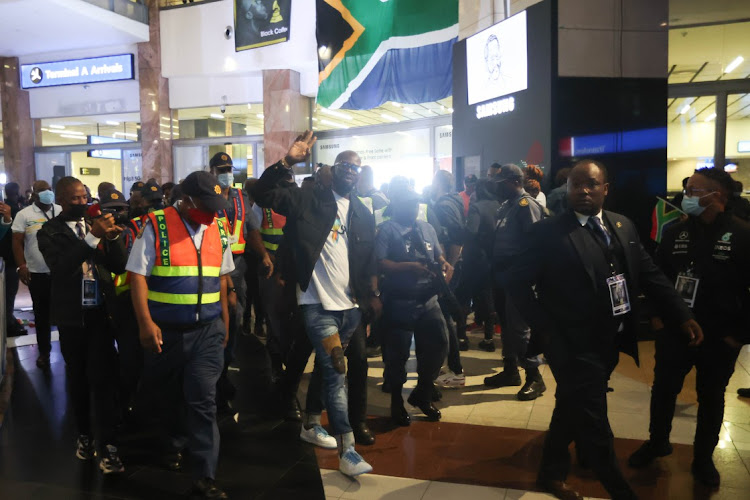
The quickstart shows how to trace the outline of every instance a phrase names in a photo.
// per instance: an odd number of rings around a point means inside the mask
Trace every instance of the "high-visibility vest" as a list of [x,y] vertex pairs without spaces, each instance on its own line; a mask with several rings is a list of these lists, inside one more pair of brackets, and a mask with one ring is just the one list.
[[235,216],[233,225],[229,220],[226,211],[221,211],[217,214],[217,218],[224,222],[225,227],[230,230],[231,252],[236,255],[243,254],[246,246],[246,242],[244,232],[244,225],[247,214],[243,194],[241,189],[232,188],[230,191],[230,198],[233,200]]
[[148,305],[152,318],[157,324],[184,325],[209,322],[219,317],[222,311],[220,299],[220,272],[224,252],[228,245],[228,237],[223,222],[216,220],[204,230],[200,251],[197,250],[184,222],[175,207],[169,207],[147,215],[155,231],[155,251],[156,259],[150,275],[147,279],[148,287]]
[[366,206],[370,212],[374,214],[373,200],[369,197],[359,197],[358,195],[359,200]]
[[265,248],[272,253],[276,251],[283,236],[283,229],[286,223],[286,217],[278,214],[269,208],[263,208],[263,218],[259,231]]
[[[126,244],[126,248],[129,254],[132,247],[133,239],[140,231],[145,224],[145,216],[131,219],[128,224],[125,231]],[[130,273],[126,270],[124,273],[117,275],[112,274],[114,283],[116,295],[120,295],[130,289]],[[132,231],[136,234],[131,235],[128,231]]]
[[[388,220],[390,220],[390,216],[385,216],[385,211],[387,207],[383,208],[374,212],[376,227],[381,225]],[[419,209],[417,219],[424,222],[427,222],[427,215],[428,205],[423,203],[419,203]]]

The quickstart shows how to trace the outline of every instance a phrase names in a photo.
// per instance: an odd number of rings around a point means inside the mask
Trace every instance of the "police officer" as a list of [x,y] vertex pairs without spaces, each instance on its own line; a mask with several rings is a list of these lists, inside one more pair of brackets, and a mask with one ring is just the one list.
[[655,376],[651,397],[650,438],[628,459],[632,467],[644,467],[655,459],[672,453],[669,437],[676,399],[682,388],[685,376],[694,366],[697,371],[696,389],[699,402],[692,471],[696,479],[710,486],[719,486],[720,476],[713,463],[712,456],[722,426],[725,390],[732,375],[741,345],[750,342],[750,291],[750,225],[726,210],[732,195],[733,183],[730,175],[720,169],[698,169],[689,179],[682,202],[682,208],[690,217],[667,229],[654,259],[675,285],[676,289],[691,308],[704,333],[704,342],[696,347],[686,345],[673,325],[667,324],[665,330],[656,337]]
[[127,267],[131,274],[132,297],[139,328],[141,345],[147,350],[144,376],[158,386],[181,371],[183,401],[175,394],[163,394],[159,401],[164,406],[162,415],[171,419],[166,428],[173,434],[170,445],[176,453],[185,442],[184,436],[178,434],[185,427],[178,417],[180,405],[187,403],[187,420],[195,492],[206,498],[226,498],[226,494],[215,483],[219,449],[219,434],[216,419],[216,385],[224,364],[224,348],[228,340],[228,304],[229,276],[234,267],[227,229],[222,222],[215,220],[215,213],[226,208],[226,202],[214,177],[206,172],[192,172],[182,183],[183,196],[179,208],[170,207],[149,214],[147,222],[133,246]]
[[451,277],[453,269],[443,256],[435,231],[428,223],[417,220],[419,196],[408,190],[392,193],[391,205],[392,217],[379,228],[376,240],[376,256],[384,278],[381,287],[384,299],[384,344],[387,381],[391,390],[391,417],[397,425],[406,426],[410,424],[410,417],[403,404],[402,389],[406,379],[405,365],[409,357],[412,334],[416,342],[418,382],[408,399],[409,404],[417,407],[431,420],[436,421],[441,418],[441,413],[432,403],[435,379],[438,375],[447,350],[448,340],[448,330],[437,297],[439,289],[435,284],[434,276],[426,263],[439,262],[447,278]]
[[[492,257],[495,277],[495,287],[502,290],[503,284],[499,278],[500,273],[511,266],[513,262],[521,253],[530,227],[543,217],[543,208],[523,188],[524,174],[521,168],[513,164],[504,164],[494,178],[496,185],[498,200],[502,203],[499,209]],[[527,352],[531,330],[521,317],[512,300],[506,297],[503,305],[497,304],[496,311],[504,311],[501,322],[503,347],[503,371],[484,380],[485,385],[492,387],[521,386],[521,380],[518,367],[521,362],[526,372],[526,382],[517,394],[518,400],[533,400],[542,395],[546,388],[538,368],[540,361],[539,356],[527,357]],[[502,292],[498,290],[493,296],[502,297]]]
[[234,187],[233,162],[228,154],[219,152],[212,157],[209,163],[211,173],[219,183],[222,197],[229,202],[225,208],[217,211],[216,217],[223,222],[227,230],[235,267],[229,279],[229,296],[230,312],[229,329],[230,335],[228,347],[225,352],[225,362],[218,390],[218,398],[219,409],[228,410],[228,401],[233,399],[236,390],[227,377],[228,366],[234,360],[234,347],[240,332],[243,313],[246,306],[247,290],[245,276],[247,269],[247,263],[244,256],[247,247],[261,258],[261,265],[265,276],[271,276],[273,265],[262,243],[258,222],[251,210],[251,204],[246,193]]

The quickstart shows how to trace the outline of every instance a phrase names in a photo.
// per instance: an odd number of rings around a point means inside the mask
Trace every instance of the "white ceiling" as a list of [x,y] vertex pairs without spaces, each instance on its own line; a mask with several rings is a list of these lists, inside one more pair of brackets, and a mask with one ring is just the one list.
[[149,40],[149,26],[81,0],[0,0],[0,56],[21,56],[80,49],[94,48],[115,45],[132,44]]
[[682,25],[688,25],[710,23],[717,23],[750,18],[750,1],[746,0],[669,0],[669,21],[670,27]]

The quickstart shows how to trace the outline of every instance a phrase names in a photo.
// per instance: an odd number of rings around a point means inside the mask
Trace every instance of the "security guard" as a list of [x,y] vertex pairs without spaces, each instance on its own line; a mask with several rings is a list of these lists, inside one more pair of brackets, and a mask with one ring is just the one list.
[[228,201],[227,208],[217,211],[216,217],[223,222],[227,230],[235,267],[229,279],[229,297],[230,311],[229,328],[230,336],[228,346],[225,352],[225,363],[218,389],[218,402],[220,410],[229,410],[228,402],[234,398],[235,389],[227,377],[228,368],[234,357],[234,348],[241,329],[241,323],[246,305],[247,287],[245,276],[247,269],[247,262],[244,255],[247,247],[259,257],[265,275],[270,275],[273,269],[273,265],[264,246],[260,235],[258,222],[250,209],[251,204],[246,193],[239,189],[233,187],[234,181],[232,158],[226,153],[219,152],[212,157],[209,163],[211,173],[218,182],[223,198]]
[[[164,414],[173,420],[166,423],[170,433],[177,433],[184,428],[179,418],[179,406],[186,402],[189,448],[193,456],[195,491],[205,498],[226,498],[226,494],[216,485],[215,481],[219,450],[219,434],[216,419],[216,385],[224,364],[224,351],[229,335],[227,326],[229,322],[228,302],[229,276],[234,267],[227,229],[221,220],[215,220],[215,213],[226,208],[227,204],[214,177],[206,172],[192,172],[182,183],[183,196],[179,208],[169,207],[150,214],[131,251],[127,267],[131,274],[132,299],[138,322],[141,343],[146,351],[144,378],[152,385],[161,386],[176,374],[182,372],[184,402],[175,394],[163,394],[159,400]],[[173,435],[170,444],[175,454],[185,442],[184,436]]]
[[[523,189],[524,175],[520,167],[513,164],[502,165],[495,178],[498,200],[502,203],[499,209],[492,257],[493,261],[495,287],[499,289],[503,287],[502,272],[511,266],[513,260],[521,254],[530,226],[543,217],[543,208]],[[542,395],[546,388],[538,368],[540,361],[538,356],[526,357],[530,336],[530,329],[521,317],[513,302],[506,297],[503,304],[496,304],[496,311],[504,310],[501,318],[503,349],[503,371],[484,380],[485,385],[492,387],[521,386],[521,379],[518,370],[519,362],[523,364],[526,374],[526,382],[517,394],[518,400],[533,400]],[[499,290],[493,295],[497,298],[505,295]]]
[[405,365],[409,357],[412,334],[416,341],[418,382],[408,399],[409,404],[417,407],[431,420],[436,421],[441,418],[441,413],[432,403],[435,380],[439,374],[448,347],[448,331],[437,297],[439,289],[435,284],[434,277],[427,263],[439,262],[448,280],[453,269],[443,256],[436,233],[430,224],[417,220],[419,196],[407,189],[392,194],[391,203],[392,218],[380,226],[376,240],[376,254],[381,272],[384,276],[381,286],[384,302],[384,343],[387,382],[391,390],[391,417],[397,425],[406,426],[410,424],[410,417],[403,404],[402,389],[406,379]]
[[[284,333],[281,326],[281,310],[288,308],[283,302],[283,287],[279,273],[269,277],[262,277],[259,281],[259,291],[262,297],[262,309],[267,321],[267,339],[266,346],[269,353],[274,378],[281,377],[283,369],[283,364],[290,340],[282,337]],[[262,218],[259,232],[268,255],[275,264],[275,256],[282,239],[286,218],[269,208],[257,207],[261,210]],[[262,331],[262,318],[256,317],[255,326],[256,335]]]
[[691,308],[704,333],[703,344],[689,348],[672,325],[667,324],[665,330],[656,336],[655,375],[651,398],[650,437],[630,458],[629,465],[643,468],[657,458],[673,452],[669,440],[676,399],[682,388],[685,376],[694,366],[697,371],[698,409],[692,472],[696,479],[710,486],[719,486],[720,476],[713,463],[712,454],[717,443],[723,420],[724,395],[742,345],[750,342],[750,225],[726,209],[734,188],[732,177],[721,169],[707,168],[698,170],[689,178],[682,202],[682,209],[690,217],[667,229],[657,251],[655,261],[673,282],[676,289]]

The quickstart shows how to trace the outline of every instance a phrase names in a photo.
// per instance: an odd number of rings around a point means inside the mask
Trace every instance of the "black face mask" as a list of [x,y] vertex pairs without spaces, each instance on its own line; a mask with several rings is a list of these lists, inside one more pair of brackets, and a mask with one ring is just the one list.
[[79,220],[86,215],[89,205],[85,204],[73,204],[68,206],[68,210],[63,214],[67,219],[72,220]]
[[139,218],[147,214],[148,212],[146,208],[134,208],[130,209],[129,214],[130,219],[134,218]]
[[162,201],[158,201],[154,203],[153,203],[152,207],[154,211],[164,209],[164,202]]

